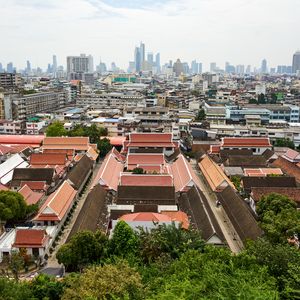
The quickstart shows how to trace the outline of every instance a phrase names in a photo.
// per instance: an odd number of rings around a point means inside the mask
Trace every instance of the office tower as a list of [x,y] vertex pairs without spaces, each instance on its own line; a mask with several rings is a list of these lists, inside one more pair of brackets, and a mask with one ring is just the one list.
[[236,73],[240,75],[244,75],[245,71],[245,69],[244,65],[237,65],[236,68]]
[[230,73],[234,73],[236,72],[236,68],[228,62],[226,62],[225,65],[225,72],[229,74]]
[[216,68],[216,64],[217,63],[214,62],[210,63],[210,72],[215,72],[217,67]]
[[49,63],[47,67],[47,72],[48,74],[52,73],[52,67],[50,63]]
[[128,70],[127,68],[128,73],[133,73],[135,70],[135,62],[134,61],[130,61],[129,63]]
[[14,70],[13,63],[11,62],[7,64],[7,70],[6,68],[7,73],[14,73]]
[[88,55],[89,68],[89,72],[92,73],[94,72],[94,68],[93,57],[90,55]]
[[293,73],[292,70],[292,66],[287,66],[287,74],[292,74]]
[[296,74],[298,70],[299,72],[300,70],[300,51],[297,51],[293,56],[292,69],[292,73]]
[[136,72],[140,72],[141,70],[141,59],[140,48],[138,47],[135,48],[134,58],[135,66],[135,70]]
[[177,76],[182,75],[180,74],[184,73],[184,67],[180,60],[181,59],[176,59],[178,60],[174,63],[173,67],[173,71],[175,74]]
[[263,59],[261,65],[261,73],[267,73],[268,71],[267,64],[267,60],[265,59]]
[[31,72],[31,64],[29,60],[27,60],[26,67],[26,71],[27,73]]
[[102,74],[107,72],[107,68],[105,63],[101,62],[100,63],[97,67],[97,73],[98,71],[101,75]]
[[56,55],[53,55],[52,62],[52,70],[54,75],[54,77],[57,71],[57,59]]
[[198,71],[200,75],[203,71],[203,67],[202,63],[199,63],[198,66]]
[[198,74],[199,72],[199,64],[195,61],[197,60],[193,60],[191,63],[191,70],[192,74]]
[[160,55],[160,53],[157,53],[156,56],[155,62],[157,69],[158,74],[161,70]]
[[117,71],[117,67],[114,61],[113,63],[112,61],[111,66],[111,70],[112,72],[116,72]]
[[182,64],[183,68],[183,73],[185,74],[189,74],[190,72],[189,64],[187,62],[183,62]]
[[3,67],[1,62],[0,65],[0,73],[3,72]]
[[276,72],[276,68],[270,68],[270,74],[275,74]]
[[74,79],[83,80],[83,74],[85,73],[89,73],[94,72],[90,69],[91,67],[91,56],[87,56],[84,54],[80,54],[80,56],[68,56],[67,59],[67,71],[68,79]]
[[141,67],[142,65],[145,60],[145,44],[141,42],[140,45],[140,61]]
[[246,75],[247,73],[249,75],[251,72],[251,66],[249,65],[247,65],[246,71]]
[[154,63],[154,59],[152,51],[151,53],[150,51],[147,55],[147,61],[152,67]]

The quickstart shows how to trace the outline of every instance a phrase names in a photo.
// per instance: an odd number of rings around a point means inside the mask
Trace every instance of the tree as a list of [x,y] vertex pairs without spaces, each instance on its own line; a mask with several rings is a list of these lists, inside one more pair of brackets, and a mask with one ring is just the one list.
[[11,271],[13,274],[16,281],[20,280],[19,279],[19,275],[20,271],[24,268],[24,260],[20,253],[16,251],[12,251],[11,255],[9,259],[9,264],[8,266]]
[[127,257],[131,255],[133,255],[134,256],[138,249],[139,244],[139,240],[137,235],[129,225],[124,221],[119,221],[116,225],[114,229],[112,237],[109,242],[109,245],[110,253],[117,256],[122,257]]
[[47,127],[46,132],[46,136],[49,137],[56,137],[67,136],[67,131],[64,127],[64,126],[61,122],[57,121],[56,121]]
[[105,157],[108,152],[112,149],[112,145],[110,144],[110,140],[106,138],[102,138],[104,139],[100,139],[97,144],[97,147],[100,152],[100,157]]
[[258,104],[266,104],[266,102],[265,95],[262,93],[258,95]]
[[120,261],[113,265],[95,266],[87,269],[81,276],[74,278],[70,287],[66,288],[65,292],[61,300],[67,300],[71,299],[75,300],[98,299],[104,299],[108,300],[119,299],[143,299],[143,286],[141,277],[137,271],[130,267],[126,261]]
[[90,264],[95,262],[99,262],[105,257],[108,241],[108,239],[104,233],[98,232],[94,233],[89,231],[80,231],[73,236],[69,242],[60,247],[56,255],[58,262],[64,264],[67,270],[75,271],[80,270],[86,266]]
[[196,118],[194,119],[197,121],[201,121],[205,120],[206,116],[204,109],[200,109],[197,114]]
[[133,169],[132,172],[134,174],[144,174],[145,172],[143,168],[142,168],[137,167]]
[[258,101],[256,99],[252,98],[248,100],[250,101],[247,103],[252,104],[258,104]]
[[4,222],[9,221],[23,220],[28,214],[31,214],[37,210],[37,206],[28,206],[25,201],[23,196],[20,193],[11,191],[0,191],[0,223],[4,221]]
[[232,176],[231,179],[232,183],[233,183],[237,191],[240,191],[241,189],[241,177],[239,176]]
[[293,141],[292,141],[288,138],[279,138],[275,140],[274,146],[277,147],[287,147],[293,149],[295,149],[295,145]]
[[26,282],[18,282],[2,277],[0,277],[0,299],[3,300],[21,300],[34,299],[33,296],[32,292],[28,283]]

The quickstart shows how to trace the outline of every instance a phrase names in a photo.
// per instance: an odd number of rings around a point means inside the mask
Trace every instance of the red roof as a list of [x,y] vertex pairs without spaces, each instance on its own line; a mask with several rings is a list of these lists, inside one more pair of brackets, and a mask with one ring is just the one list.
[[221,147],[271,147],[271,145],[269,139],[270,138],[240,138],[238,137],[234,138],[224,137],[222,143]]
[[127,159],[127,164],[135,167],[138,165],[142,164],[145,165],[161,165],[165,163],[164,155],[159,153],[160,154],[128,154]]
[[12,148],[11,150],[11,147],[4,145],[0,145],[0,155],[4,155],[11,152]]
[[23,185],[21,189],[18,192],[23,195],[24,198],[28,206],[29,205],[36,204],[42,198],[44,194],[39,192],[36,192],[32,191],[28,185]]
[[44,139],[44,136],[42,135],[0,135],[0,144],[4,144],[17,145],[21,144],[32,145],[32,147],[39,147]]
[[120,185],[123,186],[173,186],[173,179],[171,175],[158,175],[142,174],[122,173],[120,177]]
[[20,186],[22,187],[22,186],[26,185],[32,190],[46,190],[47,188],[46,182],[44,181],[22,181]]
[[66,154],[62,153],[32,153],[30,157],[30,164],[33,166],[41,166],[45,165],[56,166],[56,165],[61,166],[66,166],[67,162],[67,158]]
[[68,150],[83,151],[87,151],[90,146],[92,146],[89,142],[89,138],[87,137],[45,137],[43,144],[43,149],[61,149]]
[[119,220],[122,220],[126,222],[135,222],[133,221],[140,222],[145,222],[149,221],[156,222],[170,222],[172,221],[171,217],[164,214],[148,212],[139,212],[141,213],[136,213],[126,214],[120,217]]
[[189,219],[186,213],[185,213],[181,211],[161,211],[161,215],[162,214],[169,216],[172,220],[173,221],[177,221],[181,223],[182,224],[182,228],[187,229],[189,228],[190,222],[189,224]]
[[124,142],[126,139],[127,138],[122,136],[110,137],[104,136],[99,139],[105,139],[103,138],[109,139],[111,145],[114,146],[122,146]]
[[13,247],[19,248],[23,247],[30,248],[38,248],[43,247],[46,242],[48,238],[46,231],[42,229],[17,229],[16,232],[15,241],[13,245]]

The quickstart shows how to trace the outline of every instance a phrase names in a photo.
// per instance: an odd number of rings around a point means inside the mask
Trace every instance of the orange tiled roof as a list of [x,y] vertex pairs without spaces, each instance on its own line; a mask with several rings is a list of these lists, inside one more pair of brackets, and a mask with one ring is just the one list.
[[69,149],[73,149],[79,151],[87,151],[90,146],[88,137],[45,137],[42,148],[45,149],[65,149],[65,150]]
[[122,186],[169,186],[173,186],[173,179],[171,175],[149,174],[138,174],[126,173],[122,173],[120,176],[120,180],[119,184]]
[[245,176],[258,176],[258,177],[270,175],[283,175],[283,173],[280,168],[257,168],[259,169],[251,168],[245,168],[244,171]]
[[60,166],[64,166],[68,163],[66,154],[62,153],[32,153],[30,157],[30,163],[32,166],[35,165],[49,165],[54,166],[58,165]]
[[182,224],[182,228],[187,229],[188,229],[190,224],[189,219],[186,213],[185,213],[181,211],[161,211],[161,215],[162,214],[169,216],[172,220],[173,221],[177,221]]
[[222,147],[271,147],[271,145],[269,139],[270,138],[241,138],[237,137],[233,138],[225,137],[222,140],[221,148]]
[[156,213],[148,212],[140,212],[138,213],[134,213],[126,214],[120,217],[119,220],[127,221],[128,222],[135,222],[133,221],[139,222],[137,221],[143,222],[141,221],[147,222],[151,221],[156,222],[170,222],[172,221],[171,217],[165,214]]
[[16,233],[15,240],[13,247],[19,248],[23,247],[30,248],[36,248],[43,247],[46,242],[49,238],[45,230],[41,229],[16,229]]
[[31,145],[34,147],[39,147],[44,139],[44,136],[42,135],[0,135],[0,144],[18,145],[23,144],[27,145]]
[[72,204],[76,195],[76,190],[70,185],[68,181],[64,181],[57,191],[51,194],[47,199],[40,209],[37,215],[34,219],[36,221],[41,221],[48,220],[59,221],[63,219],[66,213]]
[[36,204],[42,198],[44,194],[39,192],[36,192],[32,191],[28,185],[23,185],[21,189],[18,192],[23,195],[24,198],[28,206],[29,205]]

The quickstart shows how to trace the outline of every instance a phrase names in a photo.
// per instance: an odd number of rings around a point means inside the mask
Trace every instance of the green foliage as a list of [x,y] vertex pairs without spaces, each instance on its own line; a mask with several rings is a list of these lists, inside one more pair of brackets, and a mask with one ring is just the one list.
[[59,263],[63,263],[67,270],[75,271],[80,270],[90,263],[98,262],[105,257],[105,252],[107,248],[108,239],[103,233],[99,232],[95,233],[95,234],[89,231],[83,231],[79,232],[71,238],[70,242],[60,247],[56,255]]
[[287,147],[293,149],[295,149],[295,145],[293,141],[292,141],[288,138],[280,138],[276,139],[276,140],[274,144],[275,147]]
[[197,114],[195,120],[197,121],[201,121],[205,120],[206,116],[204,109],[200,109]]
[[25,300],[34,299],[33,296],[32,292],[29,286],[26,282],[17,282],[13,280],[10,280],[6,278],[2,277],[0,277],[0,300]]
[[64,126],[61,122],[57,121],[55,121],[47,127],[46,132],[46,136],[49,137],[56,137],[67,136],[67,131],[64,127]]
[[110,144],[110,140],[106,138],[102,138],[104,139],[100,139],[97,143],[97,147],[100,152],[100,157],[105,157],[108,152],[112,149],[112,145]]
[[18,281],[19,279],[19,275],[20,271],[24,268],[24,259],[20,253],[16,251],[13,251],[11,254],[10,259],[9,257],[9,262],[8,266],[14,276],[15,280]]
[[76,124],[73,129],[68,132],[68,136],[74,137],[78,136],[82,136],[89,137],[89,139],[90,143],[94,143],[94,144],[98,143],[101,136],[107,136],[107,129],[102,127],[98,127],[94,124],[93,124],[90,126],[85,126],[78,124]]
[[134,174],[144,174],[145,172],[143,168],[142,168],[137,167],[133,169],[132,172]]
[[37,206],[28,206],[25,201],[23,196],[17,192],[9,191],[0,191],[0,222],[3,221],[14,221],[21,220],[25,219],[28,214],[32,214],[33,213],[37,210]]
[[30,288],[32,292],[34,297],[37,299],[57,300],[61,299],[63,292],[64,285],[63,282],[57,280],[53,277],[48,276],[44,274],[41,274],[34,278],[30,284]]
[[258,101],[257,99],[258,103],[259,104],[266,104],[266,99],[264,94],[262,93],[258,95]]
[[108,265],[92,267],[88,268],[80,277],[77,277],[66,291],[62,299],[67,300],[71,299],[75,300],[98,299],[142,299],[142,287],[143,287],[139,273],[132,268],[124,261],[120,261],[113,265]]
[[232,176],[231,179],[232,183],[233,183],[237,191],[240,191],[241,189],[241,177],[239,176]]
[[286,196],[274,193],[262,198],[258,203],[257,208],[257,212],[260,219],[262,229],[263,229],[267,238],[274,243],[278,243],[281,242],[286,243],[288,238],[296,234],[300,234],[300,212],[296,208],[296,204]]
[[249,99],[248,103],[251,104],[258,104],[258,101],[256,99],[252,98],[250,99]]

